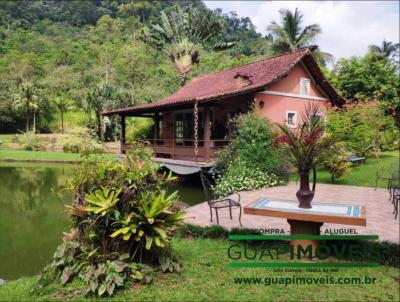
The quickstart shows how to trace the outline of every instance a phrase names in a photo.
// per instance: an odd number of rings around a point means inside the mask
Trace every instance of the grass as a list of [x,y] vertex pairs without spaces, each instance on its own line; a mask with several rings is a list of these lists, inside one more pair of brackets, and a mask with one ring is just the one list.
[[15,137],[15,134],[0,134],[0,141],[2,141],[4,143],[11,143],[13,138]]
[[[46,161],[44,160],[53,161],[80,161],[80,154],[74,153],[70,153],[47,151],[35,151],[13,150],[0,150],[0,160],[13,160],[17,161],[19,160],[23,161],[30,160],[41,160]],[[103,153],[105,154],[92,155],[92,157],[98,157],[102,159],[109,160],[116,160],[116,154]]]
[[[184,270],[179,274],[156,274],[154,283],[147,285],[136,285],[123,291],[119,291],[115,297],[101,300],[142,301],[154,300],[161,301],[283,301],[378,301],[396,301],[399,296],[399,272],[397,268],[382,266],[374,268],[355,268],[337,269],[328,273],[320,272],[307,272],[303,270],[295,272],[275,272],[269,268],[228,268],[229,259],[227,253],[229,242],[225,240],[201,239],[184,239],[174,238],[173,243],[173,248],[181,257]],[[33,293],[32,289],[36,283],[35,277],[28,277],[9,282],[0,287],[0,300],[14,301],[29,300],[80,300],[84,299],[80,294],[83,290],[83,286],[78,281],[63,287],[58,283],[43,289],[40,295]],[[323,278],[327,276],[336,278],[347,277],[360,277],[363,281],[365,276],[376,278],[376,284],[348,285],[320,285],[316,284],[298,285],[286,285],[235,284],[234,278],[252,277],[257,278],[289,278],[296,277]]]
[[[399,151],[391,151],[387,152],[383,152],[380,156],[380,160],[378,162],[375,158],[369,157],[366,161],[366,163],[358,165],[352,167],[352,172],[348,175],[338,179],[335,179],[335,184],[358,186],[373,187],[375,186],[376,174],[379,171],[380,174],[388,175],[392,172],[399,171],[399,160],[400,156]],[[317,169],[317,183],[327,183],[331,184],[331,174],[324,168],[321,167]],[[381,179],[378,183],[378,187],[385,188],[388,183]],[[295,176],[291,176],[291,181],[296,181],[297,177]]]
[[[383,174],[390,174],[391,171],[399,171],[399,151],[390,151],[381,153],[379,161],[372,157],[368,158],[365,164],[353,166],[352,171],[349,175],[343,177],[335,180],[335,184],[358,186],[375,187],[376,172],[378,171]],[[8,159],[15,160],[44,160],[55,161],[53,160],[75,161],[80,159],[79,154],[47,151],[38,151],[34,152],[30,151],[8,150],[4,147],[11,141],[15,134],[0,134],[0,139],[3,143],[3,147],[0,151],[0,160]],[[331,176],[327,170],[321,167],[317,171],[317,183],[331,183]],[[106,153],[101,156],[108,160],[112,160],[116,158],[116,154],[108,154]],[[378,181],[378,186],[384,188],[388,184],[383,180]],[[297,176],[291,176],[290,180],[295,181],[297,180]]]
[[0,148],[7,148],[7,147],[11,142],[12,144],[12,141],[15,136],[15,134],[0,134]]
[[[69,111],[64,114],[64,127],[65,131],[71,130],[70,129],[78,126],[82,127],[86,125],[88,122],[88,117],[87,115],[84,111],[81,110],[77,111]],[[50,130],[53,132],[57,133],[61,133],[61,117],[59,113],[57,113],[53,115],[53,119],[50,123]]]

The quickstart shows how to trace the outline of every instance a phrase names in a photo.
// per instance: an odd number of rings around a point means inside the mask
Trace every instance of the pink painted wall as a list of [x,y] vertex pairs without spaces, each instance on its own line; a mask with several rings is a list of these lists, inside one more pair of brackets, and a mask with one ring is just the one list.
[[[321,116],[326,114],[326,108],[332,107],[330,101],[325,101],[302,98],[290,96],[273,95],[269,94],[258,93],[255,97],[256,101],[255,108],[256,112],[262,116],[266,117],[273,122],[280,123],[286,123],[286,111],[295,111],[297,114],[297,120],[296,127],[301,119],[301,114],[304,110],[306,105],[311,102],[319,104]],[[300,95],[300,78],[307,78],[311,80],[310,87],[310,95],[312,96],[328,98],[316,85],[308,74],[303,65],[299,64],[288,74],[288,76],[266,87],[266,90],[277,92],[281,92]],[[263,106],[259,103],[264,103]]]
[[[309,100],[291,97],[279,96],[273,95],[257,94],[256,98],[257,100],[256,108],[256,112],[262,116],[267,117],[270,121],[282,124],[286,122],[286,111],[295,111],[297,114],[297,122],[301,121],[300,120],[301,112],[303,112],[307,103],[310,102],[317,102],[320,106],[320,111],[321,115],[325,116],[326,112],[326,108],[330,108],[330,103],[325,101],[319,101]],[[262,100],[264,102],[264,106],[261,110],[259,104]]]
[[[285,123],[286,119],[286,111],[295,111],[297,114],[297,122],[300,121],[301,112],[304,111],[305,105],[310,102],[318,102],[321,108],[321,114],[325,116],[326,108],[332,107],[329,100],[325,101],[308,99],[290,96],[285,96],[257,93],[254,98],[256,99],[255,108],[257,113],[268,118],[273,122],[281,123]],[[300,78],[306,78],[310,79],[310,96],[328,98],[317,86],[303,65],[300,63],[292,69],[287,76],[272,84],[266,87],[266,90],[300,95]],[[219,100],[211,109],[212,111],[213,123],[220,123],[226,126],[228,114],[232,115],[238,112],[246,112],[249,108],[249,104],[253,99],[253,95],[241,95],[221,100]],[[173,126],[174,112],[165,112],[161,114],[163,118],[162,125],[162,134],[161,138],[169,139],[173,139]],[[260,108],[260,101],[264,102],[263,108]]]
[[311,80],[310,87],[310,96],[326,97],[313,81],[311,77],[308,73],[303,65],[299,63],[289,72],[288,76],[283,78],[276,82],[269,85],[266,89],[274,91],[278,91],[282,92],[300,94],[300,78],[307,78]]

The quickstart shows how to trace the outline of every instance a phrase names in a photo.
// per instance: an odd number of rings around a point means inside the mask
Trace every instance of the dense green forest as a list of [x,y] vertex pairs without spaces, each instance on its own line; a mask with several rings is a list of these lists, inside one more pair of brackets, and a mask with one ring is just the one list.
[[[294,36],[283,38],[279,36],[282,29],[277,21],[272,23],[266,36],[259,34],[249,18],[239,18],[235,12],[224,13],[219,9],[211,11],[200,1],[181,1],[175,0],[159,1],[103,0],[70,1],[48,0],[0,1],[0,133],[14,133],[20,130],[30,129],[33,119],[35,131],[50,132],[51,121],[61,113],[73,110],[92,112],[129,105],[155,101],[176,91],[190,77],[245,63],[269,55],[308,46],[321,31],[317,23],[300,29],[302,15],[298,10],[294,12],[282,11],[282,22],[293,19],[300,22],[291,22],[299,27]],[[390,77],[390,98],[398,97],[395,81],[398,79],[395,64],[385,57],[381,67],[384,74],[377,82],[377,88]],[[189,66],[180,67],[177,58],[182,59],[182,43],[192,51]],[[337,87],[343,87],[345,96],[347,87],[337,79],[337,73],[324,69]],[[315,54],[322,66],[329,58],[329,54],[321,52]],[[338,72],[347,73],[346,62],[341,61]],[[168,48],[175,36],[182,38],[173,48]],[[359,82],[347,89],[352,93],[361,87]],[[376,87],[369,87],[370,94],[375,93]],[[198,33],[200,28],[206,28],[202,34]],[[188,42],[186,34],[192,37]],[[198,40],[192,39],[195,34]],[[172,30],[168,37],[168,29]],[[364,93],[363,97],[370,96]]]
[[[37,97],[36,120],[38,131],[49,131],[49,122],[57,111],[56,100],[61,97],[71,100],[75,108],[81,108],[89,92],[103,85],[111,86],[122,95],[123,105],[155,101],[175,91],[179,86],[179,76],[168,58],[160,51],[148,45],[139,38],[142,27],[159,22],[161,11],[171,9],[176,2],[183,7],[190,5],[207,10],[201,1],[145,1],[135,2],[123,0],[64,1],[42,0],[40,1],[0,1],[0,132],[14,132],[18,129],[25,129],[26,115],[20,110],[15,110],[15,100],[18,94],[24,94],[23,87],[28,84]],[[223,38],[238,42],[234,47],[227,51],[216,53],[206,51],[201,63],[194,68],[191,76],[227,67],[239,62],[231,55],[236,52],[251,55],[248,41],[260,38],[249,18],[238,18],[234,13],[226,15],[217,10],[214,14],[223,21],[224,27],[214,41]]]

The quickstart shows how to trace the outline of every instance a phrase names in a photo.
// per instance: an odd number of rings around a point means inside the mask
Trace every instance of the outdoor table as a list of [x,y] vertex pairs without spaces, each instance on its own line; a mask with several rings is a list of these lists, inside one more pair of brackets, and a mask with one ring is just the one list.
[[[260,198],[244,207],[244,213],[247,214],[282,218],[286,218],[290,226],[291,235],[320,235],[320,229],[324,222],[338,224],[366,226],[366,210],[364,206],[313,202],[311,209],[298,208],[298,201],[272,199],[264,198]],[[311,244],[314,250],[318,244],[318,240],[291,240],[294,246],[300,245],[304,248]]]

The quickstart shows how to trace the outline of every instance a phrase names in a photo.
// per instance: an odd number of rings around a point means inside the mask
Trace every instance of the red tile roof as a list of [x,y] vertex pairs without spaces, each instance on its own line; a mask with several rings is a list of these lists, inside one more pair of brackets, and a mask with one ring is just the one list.
[[191,103],[195,101],[204,102],[243,93],[264,89],[266,85],[278,80],[285,75],[298,63],[303,60],[310,70],[316,80],[331,98],[332,102],[342,103],[341,98],[324,78],[319,68],[308,49],[302,49],[300,50],[272,57],[222,71],[208,74],[194,78],[175,93],[156,102],[138,105],[106,112],[102,114],[109,115],[119,113],[139,113],[154,112],[155,110]]

